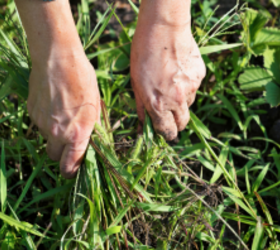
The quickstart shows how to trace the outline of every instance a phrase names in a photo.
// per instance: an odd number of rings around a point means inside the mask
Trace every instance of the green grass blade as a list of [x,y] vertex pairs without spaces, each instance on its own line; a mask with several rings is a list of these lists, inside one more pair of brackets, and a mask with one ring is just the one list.
[[262,241],[263,241],[264,229],[261,217],[257,217],[257,223],[255,231],[255,234],[252,246],[252,250],[262,250],[264,249],[261,249]]
[[[114,11],[112,10],[108,17],[104,20],[102,25],[98,31],[93,37],[88,43],[85,47],[84,49],[86,50],[87,49],[95,43],[99,38],[107,26],[110,20],[114,13]],[[96,30],[92,31],[95,32],[95,31]],[[104,14],[105,15],[107,12]],[[110,6],[111,8],[111,5]]]
[[5,147],[4,140],[2,140],[1,153],[1,161],[0,178],[0,185],[1,203],[1,211],[4,213],[6,209],[7,203],[7,181],[5,159]]
[[256,217],[252,211],[244,204],[242,200],[234,196],[230,195],[229,194],[230,199],[234,201],[236,203],[244,210],[254,218]]
[[37,196],[30,202],[26,205],[20,210],[19,210],[18,214],[19,214],[25,210],[27,208],[33,204],[40,201],[41,200],[43,200],[47,198],[52,197],[57,194],[63,192],[69,191],[73,185],[74,184],[70,183],[65,185],[64,185],[53,189],[46,192],[42,194]]
[[149,150],[151,148],[153,144],[154,132],[151,119],[150,118],[146,110],[145,113],[145,120],[144,124],[143,133],[144,140]]
[[110,228],[114,226],[118,225],[127,213],[129,209],[135,202],[134,200],[131,200],[129,204],[120,211],[117,216],[111,224],[109,228]]
[[13,209],[15,212],[18,208],[23,199],[25,198],[28,191],[32,184],[34,179],[40,171],[41,170],[44,163],[48,155],[44,154],[35,168],[25,185],[25,186],[20,196],[16,202],[13,208]]
[[224,96],[220,94],[217,95],[220,100],[221,98],[221,100],[226,106],[226,107],[236,121],[239,126],[240,130],[243,131],[243,125],[238,114],[236,110],[230,101]]
[[[229,149],[228,147],[223,147],[219,157],[220,162],[224,165],[222,166],[226,166],[226,162],[228,157]],[[219,165],[218,163],[215,169],[215,171],[210,181],[211,184],[215,183],[221,176],[223,172],[223,171]]]
[[47,237],[45,236],[40,232],[32,228],[34,227],[28,223],[19,222],[16,220],[8,216],[1,212],[0,213],[0,219],[7,223],[8,224],[13,227],[15,227],[32,234],[41,237],[45,237],[43,238]]
[[24,58],[21,52],[20,53],[20,49],[17,46],[5,33],[1,28],[0,30],[0,34],[3,38],[4,40],[7,44],[10,50],[15,56],[15,57],[18,62],[22,67],[26,67],[28,66],[26,62],[21,59],[25,59]]
[[254,192],[261,206],[264,213],[269,224],[269,230],[267,230],[270,237],[271,238],[276,239],[277,237],[275,233],[275,232],[271,226],[275,225],[274,224],[271,214],[268,209],[265,203],[261,197],[257,192]]
[[131,1],[133,0],[128,0],[129,4],[130,4],[132,9],[135,13],[137,16],[139,13],[139,8]]
[[252,192],[257,192],[265,177],[269,169],[270,165],[271,164],[267,164],[261,172],[257,178],[254,182],[253,186],[252,187]]
[[[28,250],[35,250],[37,249],[32,238],[24,231],[23,232],[23,236],[27,244],[27,246]],[[9,204],[7,205],[9,205],[9,209],[10,209],[13,215],[18,222],[20,222],[20,221],[15,212]]]
[[211,137],[211,133],[208,128],[204,125],[194,113],[190,111],[190,115],[191,119],[195,124],[197,128],[198,128],[200,132],[205,138],[209,139]]
[[235,44],[230,44],[216,45],[201,47],[200,50],[201,55],[203,55],[219,52],[221,51],[230,49],[242,46],[242,44],[241,43],[237,43]]

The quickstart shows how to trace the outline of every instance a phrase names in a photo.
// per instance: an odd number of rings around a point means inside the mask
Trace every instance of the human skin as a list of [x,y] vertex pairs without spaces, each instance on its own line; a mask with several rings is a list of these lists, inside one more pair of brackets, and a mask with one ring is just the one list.
[[32,70],[29,82],[29,93],[27,106],[31,120],[38,126],[41,133],[47,141],[47,152],[50,158],[56,161],[60,161],[60,168],[62,176],[66,178],[73,178],[78,170],[89,141],[90,136],[94,128],[95,123],[99,120],[100,110],[100,100],[95,71],[86,57],[74,24],[68,0],[61,0],[50,2],[45,2],[38,0],[16,0],[16,4],[18,9],[27,35],[32,63]]
[[152,120],[155,131],[164,136],[166,140],[172,140],[176,138],[179,131],[184,130],[190,118],[189,109],[195,99],[196,92],[205,76],[206,70],[197,45],[191,33],[191,16],[190,12],[191,4],[191,0],[142,0],[136,32],[133,39],[131,53],[131,77],[137,105],[137,111],[140,122],[139,131],[144,122],[146,109]]
[[[68,0],[59,0],[48,2],[37,0],[15,0],[27,35],[32,63],[32,70],[29,83],[29,94],[27,106],[32,121],[38,126],[41,133],[47,140],[47,152],[50,158],[60,162],[61,175],[66,178],[71,178],[75,176],[87,147],[89,139],[95,123],[99,121],[100,111],[100,97],[94,70],[87,59],[78,36],[72,16]],[[194,101],[196,92],[205,74],[205,67],[196,44],[191,33],[190,24],[190,0],[142,0],[137,28],[132,44],[131,57],[131,77],[137,105],[137,111],[140,122],[140,131],[144,120],[144,110],[146,109],[151,116],[155,130],[169,140],[176,138],[178,132],[184,129],[189,120],[189,112],[188,108]]]

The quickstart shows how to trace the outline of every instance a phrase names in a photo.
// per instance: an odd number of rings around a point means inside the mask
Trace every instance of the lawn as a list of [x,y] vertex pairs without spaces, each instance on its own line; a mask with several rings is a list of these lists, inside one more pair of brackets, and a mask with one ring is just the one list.
[[176,141],[168,143],[154,132],[150,118],[146,114],[143,135],[136,134],[138,121],[134,97],[130,82],[130,48],[137,21],[138,1],[123,0],[132,18],[125,22],[117,3],[108,3],[96,9],[97,1],[87,0],[77,1],[72,6],[77,28],[88,58],[95,67],[102,99],[102,124],[95,127],[86,155],[76,178],[72,180],[63,179],[59,172],[59,164],[50,160],[45,152],[46,143],[30,120],[26,106],[28,91],[28,79],[32,67],[26,37],[12,0],[0,0],[0,136],[1,140],[0,181],[0,250],[104,249],[109,250],[131,249],[152,250],[199,249],[204,250],[225,249],[280,250],[280,107],[280,0],[263,1],[251,0],[239,2],[229,11],[221,15],[216,0],[192,0],[192,30],[207,68],[207,74],[197,94],[197,98],[191,109],[191,121],[185,130],[180,133]]

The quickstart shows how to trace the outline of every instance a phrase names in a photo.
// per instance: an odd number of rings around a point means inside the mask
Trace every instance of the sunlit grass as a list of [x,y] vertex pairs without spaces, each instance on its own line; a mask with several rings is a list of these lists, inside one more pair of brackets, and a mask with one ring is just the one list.
[[[45,143],[30,123],[26,108],[26,100],[28,92],[28,78],[31,67],[26,38],[15,13],[11,15],[0,33],[1,37],[0,82],[1,114],[0,118],[1,134],[0,199],[1,203],[0,222],[0,249],[165,249],[279,249],[278,234],[280,229],[271,205],[266,202],[272,196],[279,211],[280,201],[278,195],[280,170],[279,145],[270,139],[260,116],[265,100],[262,96],[256,99],[245,94],[238,88],[237,79],[252,56],[247,50],[250,45],[247,38],[229,45],[224,38],[235,32],[232,28],[240,24],[240,15],[247,7],[235,8],[218,21],[214,19],[215,14],[202,15],[193,28],[208,70],[206,78],[198,94],[187,130],[181,132],[179,144],[171,146],[154,133],[151,122],[147,116],[142,137],[136,135],[137,117],[128,72],[129,66],[130,43],[135,30],[136,22],[124,28],[118,40],[99,45],[98,42],[112,17],[116,15],[112,5],[100,16],[96,27],[91,27],[90,16],[91,2],[83,0],[79,8],[78,30],[88,57],[97,59],[98,65],[96,72],[103,101],[102,108],[102,127],[97,124],[84,161],[75,180],[65,180],[60,176],[58,164],[51,161],[45,153]],[[261,136],[251,137],[252,123],[259,128]],[[128,0],[136,14],[139,9]],[[201,12],[206,12],[204,3]]]

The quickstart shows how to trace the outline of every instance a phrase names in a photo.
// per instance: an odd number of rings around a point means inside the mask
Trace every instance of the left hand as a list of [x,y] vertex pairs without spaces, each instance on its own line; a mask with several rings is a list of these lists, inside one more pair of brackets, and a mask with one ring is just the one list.
[[176,139],[178,132],[184,130],[190,118],[189,113],[189,108],[193,103],[195,99],[196,93],[206,73],[206,69],[198,47],[191,33],[190,27],[176,27],[158,24],[144,25],[139,22],[135,34],[132,44],[131,59],[131,73],[132,85],[135,95],[137,107],[137,111],[140,122],[140,131],[144,122],[145,116],[144,110],[146,109],[152,120],[155,131],[160,134],[168,141]]

